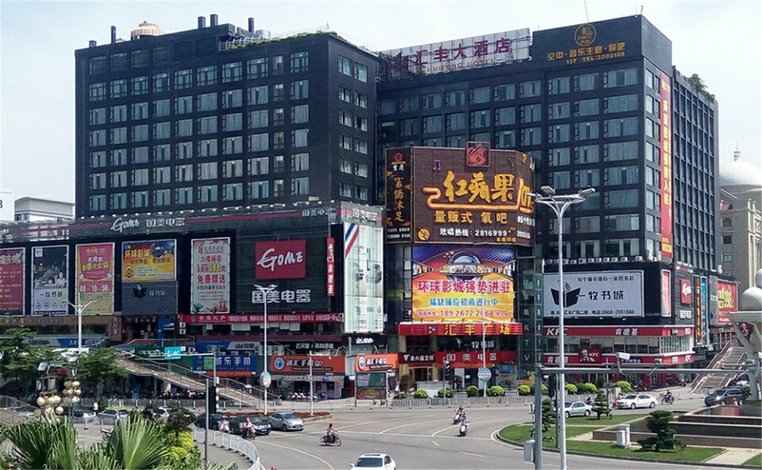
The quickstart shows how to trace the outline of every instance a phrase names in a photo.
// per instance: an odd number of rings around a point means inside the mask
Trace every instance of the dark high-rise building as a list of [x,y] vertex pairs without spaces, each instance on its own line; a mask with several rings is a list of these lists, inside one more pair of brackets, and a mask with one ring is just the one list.
[[197,29],[164,35],[156,25],[144,23],[131,32],[130,41],[117,40],[114,27],[110,43],[98,46],[93,40],[88,48],[76,51],[76,216],[90,216],[244,206],[253,204],[340,200],[369,203],[372,198],[376,58],[330,33],[316,33],[270,42],[254,31],[252,19],[247,30],[228,24],[218,24],[214,14],[209,27],[201,16]]

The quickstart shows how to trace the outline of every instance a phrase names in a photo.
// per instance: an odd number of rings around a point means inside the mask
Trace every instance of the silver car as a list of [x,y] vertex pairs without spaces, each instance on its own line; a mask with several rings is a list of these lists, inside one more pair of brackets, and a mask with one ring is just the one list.
[[269,416],[269,422],[273,429],[285,431],[291,430],[296,431],[302,431],[304,427],[302,419],[297,416],[293,413],[275,413]]
[[590,416],[593,407],[581,401],[575,401],[573,402],[565,404],[565,413],[566,417],[577,416]]

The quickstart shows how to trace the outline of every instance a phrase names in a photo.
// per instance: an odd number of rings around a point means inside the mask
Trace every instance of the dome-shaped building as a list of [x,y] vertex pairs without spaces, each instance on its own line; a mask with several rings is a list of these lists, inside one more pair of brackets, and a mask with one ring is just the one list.
[[762,268],[762,169],[750,162],[741,158],[741,151],[735,150],[733,161],[720,167],[720,227],[718,245],[719,262],[724,272],[731,274],[739,281],[739,292],[753,286],[753,274]]

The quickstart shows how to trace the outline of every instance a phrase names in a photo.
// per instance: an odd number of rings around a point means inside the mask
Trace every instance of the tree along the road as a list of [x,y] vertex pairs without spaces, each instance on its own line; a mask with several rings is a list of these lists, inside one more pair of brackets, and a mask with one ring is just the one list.
[[14,327],[7,330],[4,338],[0,339],[0,374],[7,379],[16,378],[27,389],[31,388],[39,376],[38,368],[41,362],[54,362],[61,361],[61,355],[47,347],[29,345],[28,340],[35,336],[35,332],[27,327]]
[[81,381],[89,386],[94,390],[100,383],[110,379],[118,380],[127,378],[128,372],[125,368],[119,365],[117,361],[117,356],[118,352],[113,348],[91,348],[88,353],[84,354],[77,359],[77,378]]
[[[551,427],[556,424],[556,414],[551,399],[546,398],[542,400],[541,417],[542,426],[543,440],[553,440],[554,438],[549,432]],[[535,436],[535,430],[533,427],[531,434],[531,436]]]
[[652,449],[657,452],[661,450],[670,450],[676,447],[685,447],[675,436],[675,431],[667,427],[674,417],[672,411],[653,411],[646,419],[646,424],[649,430],[657,435],[641,440],[636,441],[641,445],[642,449]]
[[597,415],[597,419],[600,419],[602,414],[603,415],[609,416],[610,419],[613,418],[611,409],[608,398],[606,394],[603,390],[599,390],[596,397],[592,410]]

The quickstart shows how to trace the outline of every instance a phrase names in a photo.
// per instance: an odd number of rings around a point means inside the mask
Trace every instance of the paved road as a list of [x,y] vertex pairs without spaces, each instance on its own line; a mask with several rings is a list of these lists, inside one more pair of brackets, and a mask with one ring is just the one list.
[[[326,421],[307,422],[303,432],[287,433],[275,431],[269,436],[258,438],[256,442],[264,469],[274,467],[279,470],[324,469],[346,469],[363,452],[382,452],[392,455],[400,469],[531,469],[535,465],[523,461],[523,449],[497,441],[493,434],[505,425],[526,422],[530,419],[528,408],[521,405],[507,407],[473,408],[468,411],[472,424],[467,437],[457,437],[457,427],[451,424],[452,409],[424,409],[402,410],[374,409],[334,410],[332,421],[342,438],[342,447],[324,447],[319,445],[319,439],[327,425]],[[712,467],[686,466],[602,459],[580,456],[568,455],[568,467],[574,469],[606,468],[668,469],[683,470]],[[544,468],[559,468],[558,453],[544,452]],[[650,410],[637,410],[642,414]],[[678,409],[674,406],[661,409]]]

